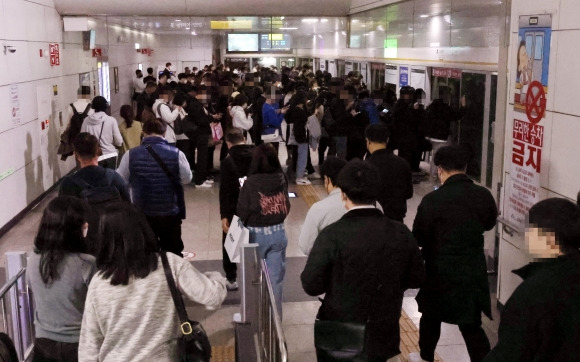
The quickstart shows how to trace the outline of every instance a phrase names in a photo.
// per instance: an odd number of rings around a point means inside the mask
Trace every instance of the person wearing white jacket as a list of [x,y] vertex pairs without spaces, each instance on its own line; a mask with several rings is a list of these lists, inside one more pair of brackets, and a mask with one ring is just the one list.
[[[174,130],[175,126],[174,124],[180,115],[183,119],[186,114],[183,109],[186,105],[186,99],[182,94],[178,94],[170,99],[173,93],[174,92],[166,88],[162,88],[160,91],[159,97],[153,105],[153,109],[155,116],[167,124],[167,130],[164,138],[172,145],[176,146],[176,135]],[[168,102],[173,101],[173,108]]]
[[105,113],[108,106],[107,100],[101,96],[96,96],[91,103],[95,113],[85,118],[81,127],[81,132],[87,132],[93,135],[99,139],[99,143],[103,154],[98,158],[99,166],[107,168],[115,169],[116,167],[118,153],[117,148],[123,146],[123,139],[119,129],[117,120]]
[[248,99],[246,95],[240,92],[234,99],[233,107],[229,111],[232,118],[232,123],[233,127],[243,129],[245,134],[250,130],[253,125],[252,115],[246,111],[248,107],[247,103]]

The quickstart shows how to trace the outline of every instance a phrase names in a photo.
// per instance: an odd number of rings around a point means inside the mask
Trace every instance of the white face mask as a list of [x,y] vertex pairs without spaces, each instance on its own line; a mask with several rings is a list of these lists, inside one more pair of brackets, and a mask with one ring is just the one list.
[[88,233],[88,224],[85,224],[81,227],[82,233],[83,238],[86,238]]

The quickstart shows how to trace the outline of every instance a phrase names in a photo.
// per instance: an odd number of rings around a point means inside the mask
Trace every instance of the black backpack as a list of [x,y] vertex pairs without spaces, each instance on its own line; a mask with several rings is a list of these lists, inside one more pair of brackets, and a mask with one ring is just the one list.
[[114,171],[108,171],[108,169],[103,169],[107,181],[107,185],[100,185],[96,186],[91,184],[79,177],[71,176],[70,180],[83,189],[80,195],[89,204],[91,209],[88,216],[89,229],[86,240],[86,253],[95,255],[98,250],[99,240],[98,230],[100,217],[104,214],[104,210],[106,206],[115,203],[124,201],[116,187],[112,185]]
[[[167,125],[174,131],[175,135],[182,135],[184,132],[182,125],[183,119],[182,121],[181,116],[177,116],[179,117],[174,121],[172,125],[168,123]],[[164,103],[160,103],[157,108],[157,113],[161,119],[161,114],[160,110],[162,105],[166,105],[170,109],[169,105],[168,105]]]
[[72,102],[70,105],[73,111],[73,116],[72,116],[68,125],[65,130],[61,135],[60,140],[60,144],[57,153],[61,155],[61,160],[65,160],[74,153],[73,146],[73,142],[76,137],[80,132],[83,122],[91,108],[90,102],[82,113],[78,113]]

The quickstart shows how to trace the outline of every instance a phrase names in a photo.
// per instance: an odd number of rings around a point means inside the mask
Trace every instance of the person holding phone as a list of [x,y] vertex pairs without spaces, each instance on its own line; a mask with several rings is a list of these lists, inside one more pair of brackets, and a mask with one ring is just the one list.
[[246,134],[252,128],[253,124],[251,109],[248,105],[248,98],[244,93],[239,93],[234,99],[233,106],[230,110],[230,115],[232,118],[232,123],[233,127],[242,129]]

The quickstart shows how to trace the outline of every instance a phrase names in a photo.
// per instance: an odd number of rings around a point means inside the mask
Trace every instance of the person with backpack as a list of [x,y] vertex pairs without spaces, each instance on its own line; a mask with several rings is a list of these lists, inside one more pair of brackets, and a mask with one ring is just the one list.
[[85,132],[78,135],[73,142],[75,156],[81,168],[73,174],[64,178],[60,185],[59,192],[59,196],[72,196],[86,200],[93,209],[89,216],[92,226],[86,240],[88,253],[96,253],[98,244],[98,220],[102,206],[109,203],[120,201],[131,202],[128,185],[125,182],[115,171],[98,165],[98,157],[100,150],[98,139],[95,136]]
[[80,133],[83,122],[88,115],[92,115],[94,111],[90,102],[90,86],[83,86],[79,88],[79,96],[78,100],[71,104],[69,109],[70,121],[62,135],[60,140],[61,142],[57,154],[61,155],[61,160],[65,161],[68,157],[73,155],[74,152],[73,147],[73,142],[76,136]]
[[93,115],[89,115],[83,122],[81,128],[81,132],[87,132],[97,137],[102,153],[98,160],[100,166],[111,169],[115,169],[117,164],[118,153],[117,149],[123,145],[123,139],[119,129],[117,120],[105,113],[109,105],[106,99],[101,96],[96,96],[92,102],[92,106],[95,112]]

